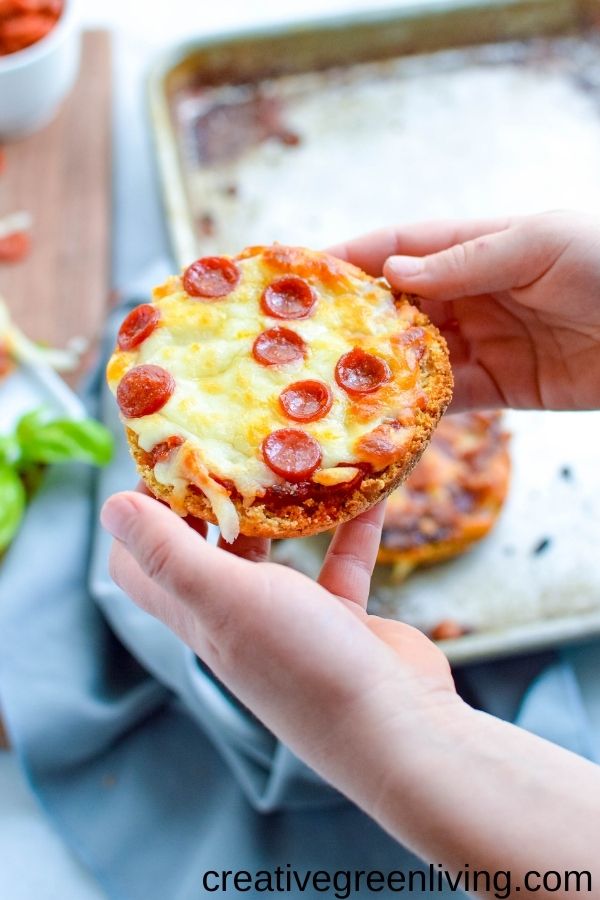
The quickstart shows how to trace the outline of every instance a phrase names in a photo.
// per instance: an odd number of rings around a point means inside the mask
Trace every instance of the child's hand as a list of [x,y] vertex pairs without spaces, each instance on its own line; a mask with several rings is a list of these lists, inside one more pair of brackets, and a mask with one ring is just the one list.
[[[318,583],[284,567],[268,563],[268,542],[241,537],[230,548],[208,546],[202,538],[204,523],[186,522],[141,492],[110,497],[103,509],[103,524],[115,537],[111,566],[114,580],[142,607],[162,620],[201,656],[221,680],[293,750],[415,852],[457,871],[466,864],[488,872],[508,868],[522,884],[528,870],[592,869],[597,856],[599,768],[465,705],[456,695],[446,659],[432,643],[409,626],[368,615],[365,608],[380,536],[382,508],[374,509],[336,530]],[[557,214],[488,223],[429,225],[379,232],[333,250],[377,276],[383,270],[394,287],[428,297],[427,310],[449,336],[459,407],[500,405],[580,409],[600,406],[600,228],[581,216]]]
[[[292,570],[267,562],[268,542],[242,536],[228,550],[208,545],[203,539],[204,523],[183,521],[165,506],[139,492],[113,495],[103,507],[103,523],[115,536],[111,566],[114,579],[138,604],[167,624],[211,667],[217,676],[297,754],[417,854],[457,872],[466,866],[484,871],[511,870],[516,884],[523,883],[526,871],[595,871],[599,829],[600,768],[467,706],[457,697],[446,658],[425,636],[404,624],[369,616],[365,610],[371,572],[377,551],[382,513],[381,506],[336,529],[318,584]],[[535,897],[555,898],[557,894],[539,890]]]
[[600,222],[574,213],[554,212],[534,216],[493,221],[416,224],[383,230],[332,248],[330,252],[349,260],[374,275],[384,274],[394,288],[427,297],[424,310],[444,332],[449,345],[455,380],[453,410],[502,406],[516,408],[587,409],[600,407]]
[[[139,605],[166,623],[269,728],[321,774],[367,808],[376,807],[378,785],[391,759],[391,732],[409,749],[409,734],[425,734],[424,720],[445,716],[446,708],[461,708],[445,657],[424,635],[409,626],[366,614],[371,574],[379,544],[383,509],[382,505],[337,528],[317,583],[289,568],[268,562],[269,541],[240,536],[233,545],[210,546],[203,540],[206,524],[197,520],[188,523],[151,497],[132,492],[114,495],[103,507],[102,522],[116,538],[111,557],[111,576]],[[367,764],[377,756],[380,763]]]

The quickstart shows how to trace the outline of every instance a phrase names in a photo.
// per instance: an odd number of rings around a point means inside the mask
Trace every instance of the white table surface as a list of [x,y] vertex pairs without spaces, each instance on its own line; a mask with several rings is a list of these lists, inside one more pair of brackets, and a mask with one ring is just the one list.
[[[321,0],[227,0],[215,4],[192,0],[171,0],[166,4],[146,4],[136,0],[105,0],[101,3],[79,0],[79,15],[83,27],[103,26],[115,30],[115,199],[114,284],[125,288],[135,276],[166,250],[160,207],[154,184],[146,125],[143,88],[148,65],[160,49],[181,38],[272,21],[294,20],[345,11],[416,5],[408,0]],[[100,900],[104,896],[93,881],[70,855],[36,806],[12,754],[0,751],[0,898],[10,900]]]

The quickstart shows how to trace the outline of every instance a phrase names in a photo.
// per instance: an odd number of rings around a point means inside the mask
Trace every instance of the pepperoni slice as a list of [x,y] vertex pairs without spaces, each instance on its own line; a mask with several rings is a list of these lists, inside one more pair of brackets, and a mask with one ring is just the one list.
[[301,422],[310,422],[324,417],[330,410],[332,403],[332,395],[328,386],[322,382],[314,380],[307,380],[290,384],[280,395],[279,400],[282,407],[289,418]]
[[350,394],[362,394],[374,392],[383,384],[391,379],[391,374],[388,364],[382,359],[359,348],[354,348],[353,350],[343,355],[336,364],[335,375],[337,383]]
[[310,477],[320,464],[322,456],[321,449],[317,441],[304,431],[298,429],[284,428],[271,433],[264,440],[262,446],[263,457],[266,464],[275,474],[292,483],[300,482]]
[[305,342],[298,334],[284,327],[276,327],[261,333],[256,339],[253,346],[253,354],[256,361],[265,366],[287,364],[302,358],[306,355],[307,350]]
[[240,273],[234,262],[223,257],[204,257],[191,264],[186,270],[183,277],[183,285],[186,292],[192,297],[215,298],[224,297],[234,290],[240,280]]
[[116,397],[120,410],[126,418],[137,418],[152,414],[160,410],[167,402],[175,390],[175,382],[172,376],[164,369],[156,365],[148,364],[135,367],[129,370],[121,380],[117,389]]
[[177,435],[171,435],[165,440],[155,445],[150,452],[153,467],[158,463],[166,460],[172,451],[180,446],[184,443],[184,438]]
[[119,349],[126,351],[131,350],[143,342],[154,330],[160,318],[160,314],[157,308],[149,304],[143,304],[131,310],[124,320],[119,330],[118,335],[117,342]]
[[305,318],[310,314],[316,303],[317,295],[309,284],[303,279],[294,275],[288,275],[279,278],[266,287],[261,298],[261,307],[267,315],[283,319],[294,319]]
[[29,233],[22,231],[16,231],[4,236],[0,240],[0,263],[15,263],[20,261],[26,257],[30,250],[31,243]]

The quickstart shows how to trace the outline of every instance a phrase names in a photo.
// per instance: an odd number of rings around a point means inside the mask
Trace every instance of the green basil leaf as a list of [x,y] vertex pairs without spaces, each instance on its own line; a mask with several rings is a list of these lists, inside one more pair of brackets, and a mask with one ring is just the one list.
[[17,423],[16,432],[16,437],[20,444],[25,444],[33,438],[38,430],[51,419],[51,411],[45,407],[36,408],[22,416]]
[[20,454],[20,448],[19,443],[14,434],[0,436],[0,465],[5,465],[12,466],[18,461]]
[[0,436],[0,463],[15,467],[18,471],[22,469],[25,462],[23,458],[22,445],[32,438],[40,427],[51,418],[52,413],[49,408],[42,407],[36,408],[25,414],[18,421],[15,429],[12,434]]
[[14,469],[6,465],[0,465],[0,551],[4,550],[10,543],[18,529],[24,513],[26,502],[26,496],[23,484],[19,476]]
[[38,463],[51,464],[77,460],[101,466],[105,465],[111,460],[113,449],[113,439],[111,433],[100,423],[90,419],[78,421],[62,419],[44,421],[40,411],[35,411],[22,419],[17,430],[24,461],[28,463]]

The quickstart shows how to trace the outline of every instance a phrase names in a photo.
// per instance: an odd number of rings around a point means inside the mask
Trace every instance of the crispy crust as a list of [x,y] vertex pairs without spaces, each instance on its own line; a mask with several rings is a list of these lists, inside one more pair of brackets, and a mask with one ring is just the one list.
[[[381,547],[378,556],[378,562],[382,564],[393,564],[398,579],[404,578],[416,567],[430,565],[450,559],[465,552],[474,544],[486,536],[493,528],[501,511],[508,492],[511,465],[507,434],[501,430],[500,414],[490,415],[486,437],[487,455],[485,473],[489,481],[480,490],[475,508],[471,513],[463,514],[457,509],[453,533],[441,539],[434,538],[424,543],[415,540],[414,544],[401,549],[386,545],[385,524]],[[393,516],[389,531],[394,532]],[[435,521],[435,513],[432,509],[429,514]],[[481,419],[488,414],[478,414]]]
[[[416,424],[412,438],[405,448],[401,459],[381,471],[366,476],[357,489],[341,494],[333,492],[328,501],[309,499],[302,503],[278,504],[276,509],[258,501],[246,509],[239,498],[232,498],[240,519],[240,530],[243,535],[273,538],[284,538],[308,536],[331,529],[369,509],[388,495],[406,479],[424,451],[439,420],[451,399],[453,383],[446,344],[439,332],[422,313],[418,313],[415,324],[424,328],[432,338],[427,356],[421,361],[419,386],[425,390],[427,398],[427,409],[415,411]],[[126,432],[130,449],[140,474],[148,488],[157,498],[169,503],[174,488],[159,483],[156,479],[147,453],[139,446],[135,432],[127,428]],[[187,514],[218,524],[208,499],[189,485],[180,501]]]

